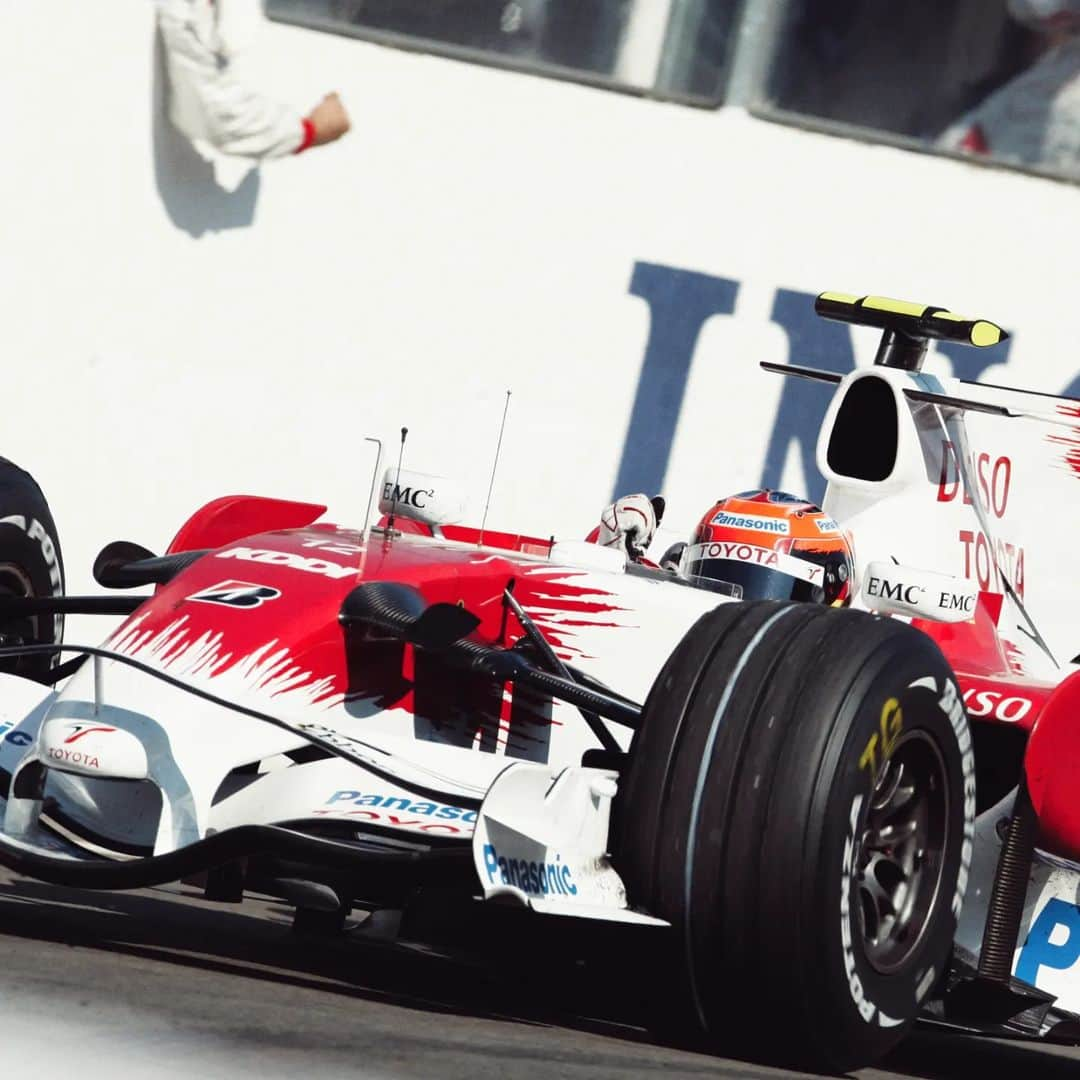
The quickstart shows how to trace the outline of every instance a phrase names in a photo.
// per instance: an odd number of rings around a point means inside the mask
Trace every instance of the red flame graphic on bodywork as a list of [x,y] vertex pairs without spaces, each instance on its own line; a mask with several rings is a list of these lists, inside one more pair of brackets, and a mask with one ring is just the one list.
[[1080,477],[1080,404],[1073,405],[1059,405],[1058,410],[1063,416],[1076,419],[1077,423],[1071,435],[1060,435],[1056,434],[1048,436],[1050,442],[1063,446],[1065,451],[1063,457],[1064,464],[1078,477]]
[[[524,578],[523,582],[531,591],[522,604],[562,660],[571,661],[578,658],[589,659],[593,658],[579,648],[575,641],[581,628],[615,627],[621,625],[609,618],[587,618],[625,610],[608,601],[610,596],[594,587],[572,584],[567,578],[585,576],[577,574],[543,571]],[[566,618],[567,614],[581,616],[577,618]]]
[[[349,666],[364,675],[347,696],[347,700],[368,699],[383,709],[402,710],[423,720],[446,737],[489,749],[506,748],[528,757],[531,746],[539,752],[548,740],[542,729],[561,726],[561,721],[553,717],[551,700],[520,687],[512,688],[494,684],[485,676],[472,676],[401,644],[387,644],[380,659],[368,644],[361,662]],[[515,595],[559,656],[567,662],[591,658],[578,641],[585,630],[625,626],[609,617],[620,610],[607,592],[595,585],[576,584],[587,576],[579,571],[523,568],[516,578]],[[513,647],[525,634],[512,615],[508,617],[502,646]],[[482,609],[481,602],[490,586],[472,596],[466,580],[457,582],[467,607]]]

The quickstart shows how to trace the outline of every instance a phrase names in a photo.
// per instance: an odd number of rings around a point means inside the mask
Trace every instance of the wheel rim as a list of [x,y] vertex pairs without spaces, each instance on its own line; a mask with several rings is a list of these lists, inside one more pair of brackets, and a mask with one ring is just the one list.
[[949,803],[944,761],[936,744],[924,731],[912,731],[901,737],[878,776],[870,800],[855,868],[864,951],[868,962],[879,972],[886,975],[902,967],[922,940],[934,914],[944,865]]

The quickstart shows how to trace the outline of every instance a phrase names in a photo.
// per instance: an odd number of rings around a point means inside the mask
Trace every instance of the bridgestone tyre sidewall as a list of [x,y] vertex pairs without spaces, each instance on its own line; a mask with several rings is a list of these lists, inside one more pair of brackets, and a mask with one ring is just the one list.
[[[726,605],[699,620],[667,662],[649,696],[614,811],[614,852],[633,904],[672,922],[670,980],[655,1013],[662,1031],[693,1030],[755,1056],[844,1069],[865,1065],[886,1053],[900,1038],[947,963],[956,924],[956,897],[966,883],[973,834],[974,766],[966,718],[947,663],[931,639],[903,624],[856,612],[769,603]],[[860,838],[876,770],[861,764],[871,739],[881,740],[882,711],[895,698],[902,711],[902,733],[923,732],[941,754],[949,800],[942,882],[920,943],[896,971],[883,976],[864,955],[853,869],[845,869]]]
[[[839,1068],[855,1067],[888,1051],[919,1012],[923,1000],[939,981],[950,954],[970,869],[974,823],[974,761],[966,717],[951,673],[935,647],[901,658],[884,648],[866,666],[849,691],[814,783],[800,844],[778,845],[783,860],[803,851],[802,890],[804,908],[819,929],[816,957],[824,977],[808,988],[807,1002],[828,1043],[822,1046],[825,1060]],[[860,765],[872,737],[880,743],[882,715],[895,715],[889,701],[899,701],[903,723],[901,738],[919,732],[934,742],[944,766],[948,800],[946,844],[937,895],[920,943],[897,971],[885,975],[873,969],[864,953],[853,862],[866,820],[874,779],[872,768]],[[793,791],[794,801],[802,802],[802,792]]]
[[[30,581],[34,596],[43,597],[63,594],[65,583],[62,554],[54,521],[41,489],[30,475],[8,460],[0,458],[0,565],[14,566]],[[16,661],[0,657],[0,671],[11,672],[44,682],[56,658],[35,656]],[[41,642],[60,642],[63,636],[63,616],[42,615],[37,617],[34,638]],[[0,625],[0,634],[24,631],[28,624],[24,619],[19,626]]]

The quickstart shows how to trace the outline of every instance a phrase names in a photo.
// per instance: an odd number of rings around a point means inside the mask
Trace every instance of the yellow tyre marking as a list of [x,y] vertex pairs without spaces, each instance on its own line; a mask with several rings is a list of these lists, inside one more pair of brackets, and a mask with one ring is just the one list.
[[897,698],[891,697],[884,703],[879,722],[879,732],[875,732],[869,739],[859,760],[860,770],[869,767],[872,777],[876,780],[880,768],[890,757],[903,728],[903,718],[902,709]]

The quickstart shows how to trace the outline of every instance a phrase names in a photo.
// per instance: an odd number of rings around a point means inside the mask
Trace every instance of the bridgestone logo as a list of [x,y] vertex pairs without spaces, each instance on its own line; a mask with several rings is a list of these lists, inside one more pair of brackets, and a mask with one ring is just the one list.
[[732,514],[722,511],[714,516],[711,524],[728,527],[760,531],[776,534],[789,534],[790,528],[787,520],[753,515]]

